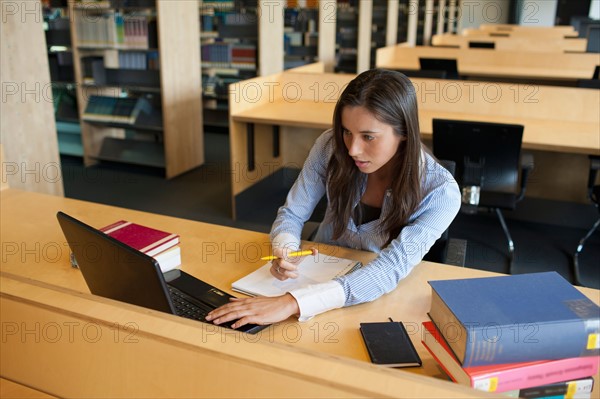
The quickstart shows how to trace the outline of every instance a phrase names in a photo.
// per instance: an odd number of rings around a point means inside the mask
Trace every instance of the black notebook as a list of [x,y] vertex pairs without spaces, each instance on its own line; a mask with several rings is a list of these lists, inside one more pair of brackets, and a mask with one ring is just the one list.
[[360,330],[371,359],[372,363],[384,366],[393,367],[416,367],[421,366],[422,362],[402,322],[373,322],[369,323],[360,323]]

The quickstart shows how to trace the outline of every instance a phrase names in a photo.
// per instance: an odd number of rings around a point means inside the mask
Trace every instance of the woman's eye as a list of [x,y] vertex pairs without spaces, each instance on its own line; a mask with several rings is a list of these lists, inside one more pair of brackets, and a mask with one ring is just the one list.
[[365,141],[372,141],[374,138],[374,136],[368,135],[364,135],[363,137]]
[[346,135],[351,135],[351,132],[349,130],[345,129],[343,129],[343,134]]

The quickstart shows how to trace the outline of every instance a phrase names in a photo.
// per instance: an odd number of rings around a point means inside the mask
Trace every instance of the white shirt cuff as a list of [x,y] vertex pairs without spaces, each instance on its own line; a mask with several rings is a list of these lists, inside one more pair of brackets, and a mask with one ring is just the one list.
[[287,248],[293,251],[300,249],[300,240],[292,234],[288,233],[280,233],[273,239],[271,244],[273,248]]
[[295,290],[289,292],[297,301],[300,311],[299,321],[306,321],[316,315],[324,312],[330,310],[343,307],[346,299],[343,287],[336,281],[333,280],[325,283],[317,284]]

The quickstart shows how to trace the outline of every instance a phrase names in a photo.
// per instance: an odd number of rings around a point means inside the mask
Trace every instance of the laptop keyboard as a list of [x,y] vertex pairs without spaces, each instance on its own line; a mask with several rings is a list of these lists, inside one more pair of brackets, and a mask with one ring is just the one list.
[[213,309],[197,301],[191,301],[189,296],[174,287],[168,286],[169,292],[177,315],[187,318],[204,322],[207,314]]

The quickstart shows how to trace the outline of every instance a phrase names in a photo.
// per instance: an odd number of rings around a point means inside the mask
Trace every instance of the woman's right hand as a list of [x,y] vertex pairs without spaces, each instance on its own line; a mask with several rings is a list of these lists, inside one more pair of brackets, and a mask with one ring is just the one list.
[[[288,253],[295,252],[287,248],[274,248],[273,253],[278,259],[273,260],[270,270],[271,274],[276,278],[281,281],[287,280],[289,278],[298,278],[298,266],[304,257],[302,256],[292,257],[288,257]],[[318,254],[318,250],[313,247],[311,256],[315,256]]]

